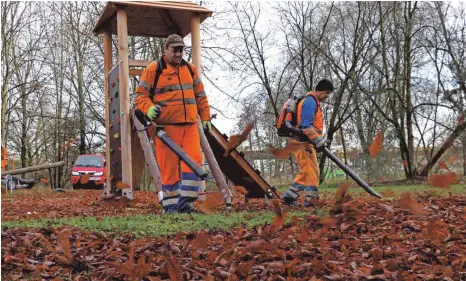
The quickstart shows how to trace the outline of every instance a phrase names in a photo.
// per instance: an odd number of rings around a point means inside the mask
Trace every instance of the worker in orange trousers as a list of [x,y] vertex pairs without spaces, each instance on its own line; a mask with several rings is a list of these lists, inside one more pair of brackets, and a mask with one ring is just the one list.
[[[315,206],[319,198],[318,193],[318,188],[320,177],[320,172],[316,153],[321,148],[327,144],[327,140],[321,136],[324,128],[322,111],[320,103],[328,98],[334,89],[333,85],[328,79],[322,79],[316,86],[315,91],[311,91],[298,103],[296,115],[297,119],[297,123],[296,127],[302,130],[309,140],[305,147],[295,152],[294,153],[299,169],[299,171],[290,187],[282,196],[282,202],[288,205],[297,205],[299,196],[304,192],[305,194],[305,207]],[[291,139],[292,142],[296,142],[296,140]]]
[[[202,165],[202,158],[198,128],[198,114],[200,117],[205,130],[209,130],[211,126],[210,119],[210,109],[203,84],[194,65],[185,61],[183,55],[185,44],[179,35],[173,34],[168,37],[164,45],[164,55],[149,65],[143,72],[138,86],[135,92],[134,105],[158,125],[163,125],[165,131],[170,138],[188,154],[198,165]],[[162,203],[165,213],[180,212],[184,213],[195,212],[193,202],[198,198],[201,179],[182,161],[181,166],[181,177],[179,171],[180,160],[177,155],[170,150],[161,140],[155,139],[156,158],[161,172],[163,198]]]
[[1,146],[1,170],[5,172],[8,166],[8,153],[6,148],[2,145]]

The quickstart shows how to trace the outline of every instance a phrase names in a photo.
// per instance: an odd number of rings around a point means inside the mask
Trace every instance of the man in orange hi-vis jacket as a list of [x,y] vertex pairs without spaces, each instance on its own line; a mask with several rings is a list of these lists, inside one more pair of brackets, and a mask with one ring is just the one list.
[[309,140],[312,145],[306,145],[306,148],[298,150],[294,153],[299,169],[299,171],[290,187],[282,196],[282,202],[288,205],[297,205],[297,200],[304,190],[305,196],[305,207],[313,206],[318,198],[318,189],[320,173],[316,152],[326,145],[327,140],[322,137],[323,129],[323,116],[320,103],[326,99],[334,89],[333,85],[328,79],[322,79],[316,86],[315,91],[311,91],[301,100],[297,106],[297,123],[296,127],[302,130]]
[[4,171],[7,169],[8,163],[8,153],[6,148],[2,145],[1,146],[1,170]]
[[[159,125],[163,125],[165,131],[171,139],[187,153],[198,165],[202,165],[202,158],[198,128],[198,114],[205,129],[211,129],[210,116],[210,109],[203,84],[194,65],[187,62],[182,58],[185,45],[180,35],[172,34],[167,39],[164,45],[164,55],[149,65],[143,72],[135,92],[136,96],[134,102],[135,106]],[[183,212],[187,213],[196,211],[192,203],[198,198],[200,179],[185,163],[181,161],[181,178],[179,172],[179,158],[160,139],[155,139],[156,158],[161,171],[162,189],[163,197],[162,202],[164,213]]]

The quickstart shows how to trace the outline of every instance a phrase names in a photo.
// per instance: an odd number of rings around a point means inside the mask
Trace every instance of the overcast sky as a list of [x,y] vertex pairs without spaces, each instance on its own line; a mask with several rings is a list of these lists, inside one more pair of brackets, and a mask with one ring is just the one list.
[[[211,113],[218,113],[216,118],[212,122],[221,132],[230,135],[237,132],[237,123],[240,119],[237,119],[239,105],[229,97],[214,87],[207,79],[203,79],[208,97],[210,105],[220,110],[226,117],[225,117],[216,110],[212,108]],[[234,96],[238,92],[237,84],[232,78],[230,73],[214,67],[206,74],[212,79],[216,79],[215,83],[224,91],[230,95]],[[273,8],[279,2],[261,2],[261,15],[258,24],[259,30],[263,31],[269,28],[269,23],[279,23],[280,20]],[[223,18],[215,17],[215,11],[220,11],[225,6],[230,4],[226,1],[219,1],[217,2],[207,2],[206,7],[214,12],[213,16],[205,20],[204,23],[215,20],[217,25]],[[278,62],[279,56],[281,52],[279,48],[280,43],[280,38],[276,38],[276,46],[270,46],[267,54],[270,60],[270,67],[276,61]],[[252,89],[249,89],[241,94],[244,96],[251,94]],[[203,45],[213,46],[215,43],[203,41]],[[201,33],[201,37],[205,40],[207,36]],[[220,23],[221,27],[229,23]],[[234,21],[234,15],[229,18]],[[282,37],[278,32],[276,37]],[[230,43],[226,42],[225,46]],[[191,42],[186,42],[190,45]],[[223,17],[227,19],[230,17]]]

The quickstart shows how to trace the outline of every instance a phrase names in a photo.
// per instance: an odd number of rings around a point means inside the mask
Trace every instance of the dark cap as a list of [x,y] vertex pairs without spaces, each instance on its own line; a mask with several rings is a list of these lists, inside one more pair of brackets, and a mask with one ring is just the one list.
[[165,43],[165,46],[174,46],[172,47],[182,46],[184,47],[185,45],[183,40],[182,37],[176,34],[171,34],[173,35],[168,36]]
[[315,91],[328,91],[333,92],[334,88],[333,84],[327,79],[322,79],[322,80],[318,82],[316,86]]

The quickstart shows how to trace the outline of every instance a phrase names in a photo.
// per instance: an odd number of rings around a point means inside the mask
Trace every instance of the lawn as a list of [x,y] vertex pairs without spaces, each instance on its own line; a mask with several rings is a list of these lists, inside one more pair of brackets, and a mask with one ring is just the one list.
[[[67,190],[61,194],[42,188],[2,193],[2,278],[8,280],[68,278],[68,280],[369,280],[459,280],[466,277],[466,208],[465,185],[456,185],[448,189],[437,188],[426,185],[411,186],[383,186],[374,188],[385,197],[379,200],[369,196],[360,187],[352,186],[345,192],[340,188],[325,186],[320,187],[321,204],[317,213],[313,209],[280,206],[277,202],[266,203],[261,199],[252,199],[245,206],[243,195],[235,192],[232,209],[226,211],[223,203],[211,209],[212,214],[186,214],[162,215],[156,194],[152,192],[136,191],[134,200],[127,206],[101,201],[101,191],[83,190]],[[287,187],[278,187],[281,193]]]

